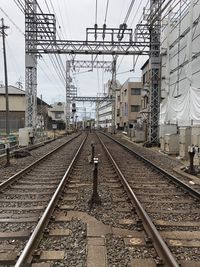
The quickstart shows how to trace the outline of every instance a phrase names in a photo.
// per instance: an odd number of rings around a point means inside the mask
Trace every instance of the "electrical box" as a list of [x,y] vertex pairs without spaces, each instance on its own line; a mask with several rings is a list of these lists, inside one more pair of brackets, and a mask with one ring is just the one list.
[[34,137],[34,133],[33,128],[29,127],[24,127],[26,128],[20,128],[19,131],[19,146],[24,147],[22,146],[27,146],[31,143],[31,139]]
[[192,126],[191,131],[191,144],[195,145],[200,146],[200,126],[198,125],[194,125],[196,126]]
[[164,140],[165,140],[164,148],[164,152],[168,154],[178,154],[179,152],[179,135],[177,134],[165,134]]
[[179,130],[180,133],[179,138],[179,155],[181,158],[188,159],[189,155],[188,157],[188,147],[191,143],[191,127],[180,127]]
[[144,131],[136,130],[135,133],[135,142],[144,142],[145,140],[145,132]]
[[160,138],[164,137],[166,133],[167,134],[176,134],[177,132],[177,125],[175,124],[161,124],[159,127],[159,134]]

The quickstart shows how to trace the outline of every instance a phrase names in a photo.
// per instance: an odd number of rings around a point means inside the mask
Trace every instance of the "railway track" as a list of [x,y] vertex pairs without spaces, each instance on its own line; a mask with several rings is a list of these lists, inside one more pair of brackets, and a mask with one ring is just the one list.
[[[157,251],[161,259],[166,266],[200,266],[200,216],[199,212],[200,202],[200,193],[187,185],[169,173],[153,164],[148,160],[121,144],[121,149],[113,144],[108,137],[103,136],[102,138],[106,144],[116,163],[116,169],[125,177],[123,182],[132,198],[133,203],[135,203],[144,227],[150,239]],[[124,161],[120,160],[123,158],[127,160]]]
[[[21,181],[13,183],[14,187],[7,189],[0,195],[2,211],[0,215],[0,226],[4,234],[0,232],[0,245],[4,253],[5,261],[1,260],[0,263],[18,267],[28,262],[33,267],[67,266],[74,267],[84,266],[91,267],[95,266],[108,267],[121,266],[136,267],[154,267],[158,266],[173,267],[199,267],[199,250],[200,246],[199,227],[199,207],[198,192],[188,193],[180,189],[180,185],[174,185],[169,179],[169,174],[164,174],[148,164],[137,159],[129,152],[103,135],[100,136],[107,149],[92,132],[83,143],[81,136],[76,139],[77,143],[82,144],[82,148],[76,149],[76,161],[64,163],[64,157],[57,156],[61,168],[65,165],[71,166],[63,176],[63,184],[58,185],[55,178],[61,170],[56,169],[50,158],[39,170],[35,169],[27,174],[28,182],[25,173]],[[93,165],[87,161],[91,153],[91,142],[95,143],[95,157],[99,158],[98,171],[98,190],[101,201],[100,205],[90,203],[93,191]],[[67,147],[74,155],[75,143],[71,142]],[[49,173],[44,175],[44,181],[38,179],[47,168]],[[65,177],[69,177],[67,183],[64,182]],[[52,171],[53,177],[49,178]],[[36,197],[39,202],[35,202]]]
[[13,265],[19,255],[31,233],[35,229],[38,220],[42,215],[48,203],[52,198],[53,193],[57,188],[71,161],[74,155],[74,151],[79,147],[83,139],[83,136],[78,136],[72,138],[30,165],[0,184],[0,188],[1,192],[0,197],[0,205],[1,209],[0,216],[0,245],[1,249],[0,260],[0,264],[9,264]]

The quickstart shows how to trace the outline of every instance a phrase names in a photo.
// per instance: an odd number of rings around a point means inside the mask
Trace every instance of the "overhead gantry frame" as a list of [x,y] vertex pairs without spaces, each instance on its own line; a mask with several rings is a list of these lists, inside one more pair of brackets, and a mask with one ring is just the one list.
[[[109,101],[111,100],[107,97],[108,98],[92,97],[77,97],[77,91],[73,85],[71,85],[72,80],[70,76],[70,70],[74,70],[84,68],[92,69],[95,68],[101,68],[105,70],[105,71],[109,71],[112,72],[113,70],[113,62],[111,61],[99,61],[93,60],[89,61],[83,60],[70,60],[66,62],[66,127],[67,131],[69,129],[70,121],[70,103],[72,102],[79,101],[86,102],[84,101],[95,102],[96,104],[96,109],[98,114],[98,107],[100,102],[104,100],[105,101]],[[116,121],[112,122],[115,123],[115,122]]]
[[[37,62],[36,58],[38,54],[69,54],[74,55],[78,54],[93,55],[112,55],[115,57],[118,55],[150,55],[151,71],[151,104],[150,119],[149,142],[153,144],[158,143],[158,126],[160,90],[160,61],[159,57],[160,53],[160,20],[161,12],[155,13],[161,8],[161,0],[150,0],[150,10],[149,19],[146,24],[140,23],[138,34],[134,39],[135,41],[132,40],[132,30],[125,27],[123,33],[122,37],[119,33],[119,28],[88,28],[86,34],[86,40],[82,41],[56,40],[56,27],[54,15],[50,14],[37,13],[37,4],[36,0],[26,0],[25,11],[25,22],[26,26],[25,30],[26,42],[26,61],[28,62],[30,58],[34,58],[30,65],[26,62],[26,93],[27,95],[26,126],[34,126],[36,117],[37,69]],[[128,36],[128,41],[123,41],[123,35],[124,36]],[[97,39],[98,35],[102,36],[102,41],[98,41]],[[95,36],[95,40],[91,40],[91,36]],[[105,39],[106,36],[110,37],[111,40]],[[70,80],[70,76],[66,78]],[[113,86],[113,94],[115,90]],[[70,88],[66,88],[68,91]]]

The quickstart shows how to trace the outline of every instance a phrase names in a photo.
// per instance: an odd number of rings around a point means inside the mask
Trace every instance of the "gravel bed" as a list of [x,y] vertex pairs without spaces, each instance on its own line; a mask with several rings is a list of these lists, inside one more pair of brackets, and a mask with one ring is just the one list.
[[94,205],[94,206],[91,210],[88,202],[92,195],[92,190],[87,188],[88,189],[83,189],[79,196],[81,197],[76,201],[75,206],[75,210],[86,212],[90,215],[94,217],[105,224],[110,225],[114,227],[118,227],[131,230],[138,230],[137,226],[132,224],[122,225],[118,223],[118,220],[123,219],[131,219],[136,221],[140,218],[131,210],[132,209],[131,205],[127,205],[127,202],[125,205],[130,208],[130,212],[120,213],[122,212],[117,212],[116,209],[120,207],[123,208],[124,204],[120,205],[120,204],[112,201],[112,198],[110,190],[105,186],[99,186],[99,194],[101,198],[102,202],[102,204],[98,206],[99,205]]
[[[191,222],[198,221],[200,218],[199,213],[193,214],[185,214],[165,213],[167,214],[163,213],[162,214],[160,213],[152,213],[152,211],[150,216],[152,220],[162,220],[178,222],[184,221]],[[148,208],[147,211],[148,213]]]
[[46,206],[44,205],[48,203],[48,201],[38,202],[37,200],[34,202],[29,203],[27,202],[14,202],[16,203],[12,202],[10,203],[4,202],[6,203],[1,202],[0,205],[0,207],[1,209],[9,207],[14,207],[18,208],[26,206],[27,207],[42,206]]
[[44,236],[41,242],[40,241],[40,245],[39,249],[42,250],[60,250],[65,251],[65,257],[63,261],[61,262],[53,262],[52,266],[65,267],[81,267],[85,266],[86,258],[86,242],[87,240],[86,235],[87,237],[86,230],[86,224],[81,221],[77,219],[74,219],[69,222],[57,224],[52,224],[54,225],[49,224],[48,229],[60,228],[61,229],[68,229],[71,231],[69,236],[60,238],[53,238]]
[[106,235],[106,243],[107,255],[108,267],[115,267],[128,266],[128,262],[129,263],[131,258],[153,258],[157,261],[157,254],[154,248],[150,248],[139,246],[134,246],[126,247],[124,244],[123,238],[112,236],[114,235]]
[[11,161],[11,165],[8,167],[4,167],[5,163],[6,162],[0,162],[0,183],[2,182],[12,175],[13,175],[29,165],[52,150],[65,142],[73,137],[75,135],[71,135],[71,136],[64,137],[51,142],[51,143],[45,145],[37,148],[31,151],[31,156],[26,157],[22,158],[11,158],[10,163]]
[[[5,248],[10,245],[15,246],[14,252],[15,251],[22,251],[27,241],[25,240],[18,240],[12,239],[14,240],[0,240],[0,246],[1,246]],[[7,267],[7,265],[5,266]],[[10,267],[10,265],[8,266]]]
[[[187,260],[187,261],[191,260],[199,262],[200,248],[190,248],[192,247],[188,248],[174,247],[172,248],[171,249],[172,253],[174,253],[175,254],[177,259],[180,260]],[[183,256],[184,253],[184,258]]]
[[24,222],[22,223],[0,223],[0,232],[10,232],[23,231],[24,229],[29,230],[33,230],[35,226],[33,223],[28,222]]
[[[160,231],[186,231],[188,230],[188,226],[166,226],[156,225],[156,228]],[[190,227],[190,231],[199,231],[199,227],[198,226],[194,227],[196,226],[191,227],[190,225],[189,229]]]
[[[172,169],[176,168],[184,166],[183,165],[183,163],[175,157],[169,156],[160,152],[153,148],[145,148],[140,145],[136,144],[133,143],[127,140],[123,135],[119,134],[114,136],[117,140],[132,148],[137,152],[154,163],[158,166],[162,168],[178,178],[182,181],[188,184],[189,180],[190,179],[186,177],[180,174],[179,174]],[[193,188],[200,191],[200,185],[194,185]]]
[[[165,202],[167,203],[151,202],[149,202],[144,204],[144,206],[147,208],[157,208],[163,210],[172,210],[177,209],[177,206],[179,210],[186,210],[191,209],[191,212],[194,207],[194,203],[169,203]],[[195,208],[196,209],[200,208],[200,203],[196,203]]]

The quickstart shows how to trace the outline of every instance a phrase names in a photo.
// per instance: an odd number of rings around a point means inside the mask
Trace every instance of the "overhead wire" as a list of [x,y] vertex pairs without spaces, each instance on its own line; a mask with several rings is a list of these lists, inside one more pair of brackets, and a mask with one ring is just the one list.
[[[55,16],[56,20],[57,21],[60,26],[61,24],[59,22],[57,15],[56,17],[56,12],[53,5],[52,0],[49,0],[51,5],[51,7]],[[60,63],[61,64],[64,71],[65,74],[65,66],[64,66],[60,55],[58,55],[58,56]],[[63,24],[63,28],[64,27],[64,23],[63,21],[61,12],[59,2],[58,5],[59,11],[61,19],[61,20]],[[62,28],[59,26],[61,33],[61,34],[63,38],[64,39],[65,39],[64,35],[62,31]],[[75,79],[72,75],[72,79],[74,79],[74,83],[77,84]],[[62,40],[60,35],[58,34],[59,41],[60,40]],[[67,54],[66,56],[65,54],[66,60],[68,60]],[[47,5],[48,7],[48,4],[46,3]],[[47,1],[45,0],[45,2]],[[49,11],[49,8],[48,9]]]
[[[24,15],[25,13],[25,7],[22,2],[21,2],[18,0],[14,0],[15,3],[19,8]],[[55,69],[60,81],[62,82],[62,77],[60,75],[58,70],[55,65],[55,61],[54,63],[51,59],[51,62],[54,68]],[[25,35],[19,27],[17,26],[22,34]],[[12,20],[10,20],[13,24],[16,28],[15,22],[14,24],[12,21]],[[42,69],[42,68],[39,63],[38,67]],[[44,59],[42,60],[46,63]],[[49,67],[47,63],[46,66],[47,66]],[[50,67],[49,69],[51,70]],[[47,73],[46,75],[48,76]],[[44,73],[44,70],[43,71]],[[52,73],[53,75],[53,72]]]
[[95,9],[95,24],[97,24],[97,14],[98,4],[98,0],[96,0]]
[[0,7],[0,9],[2,12],[8,19],[15,27],[23,36],[25,36],[24,32],[19,28],[17,24],[13,21],[7,13]]
[[106,24],[107,16],[109,3],[109,0],[107,0],[106,9],[105,13],[104,24]]
[[[144,0],[141,0],[136,11],[131,23],[130,27],[132,27],[133,23],[136,18],[136,17],[138,14],[140,7],[141,9],[141,5],[143,1]],[[123,55],[121,59],[119,65],[118,63],[117,71],[118,71],[122,63],[125,56]],[[134,68],[136,66],[133,66],[133,70]],[[130,70],[126,71],[129,72],[130,72]],[[139,22],[141,20],[140,18]],[[137,58],[139,57],[138,55]],[[117,74],[118,76],[118,73]]]
[[[64,84],[66,79],[65,74],[65,69],[63,65],[62,60],[60,59],[60,55],[57,56],[55,53],[54,57],[55,55],[55,59],[57,63],[57,71],[59,68],[59,73],[61,74],[58,76],[63,78],[60,78],[64,80]],[[45,18],[44,14],[37,0],[36,1],[36,3],[40,11],[44,18]],[[51,40],[51,35],[50,37],[48,33],[48,35]],[[54,63],[55,65],[55,62],[53,59]],[[48,27],[49,29],[49,26]],[[60,61],[60,64],[59,62]]]
[[131,0],[131,2],[128,10],[123,23],[126,24],[131,13],[133,6],[135,2],[135,0]]

